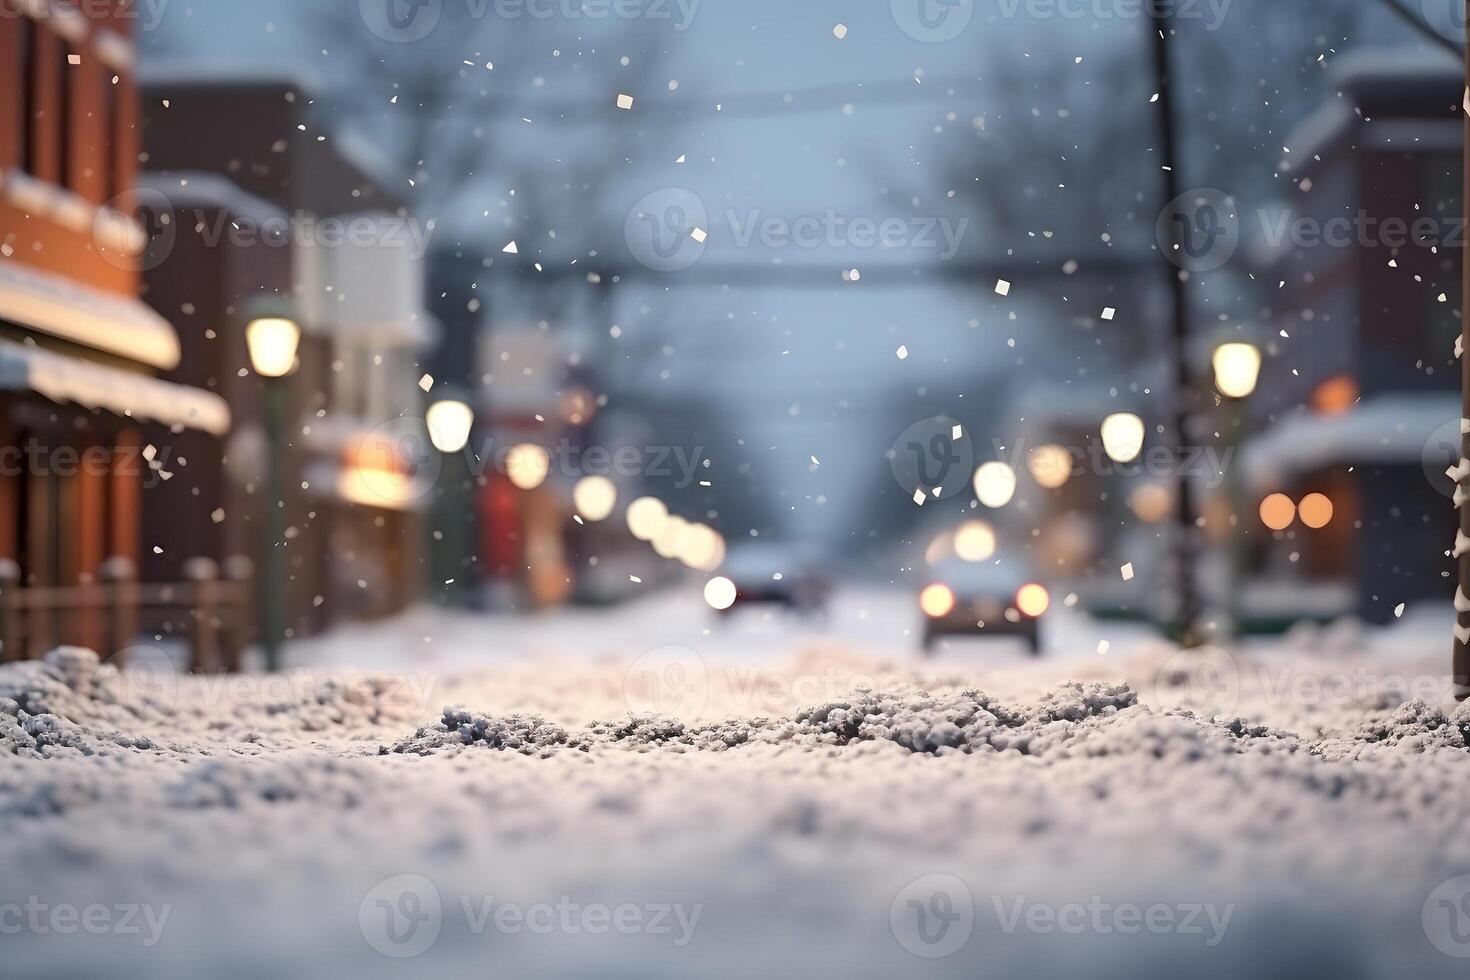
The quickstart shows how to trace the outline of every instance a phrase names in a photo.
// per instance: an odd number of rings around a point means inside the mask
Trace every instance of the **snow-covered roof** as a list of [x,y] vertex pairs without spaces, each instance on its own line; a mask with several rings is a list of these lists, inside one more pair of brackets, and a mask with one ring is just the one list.
[[[1340,59],[1332,72],[1341,94],[1323,105],[1292,130],[1287,140],[1291,153],[1279,163],[1284,173],[1306,174],[1336,155],[1336,144],[1361,123],[1374,142],[1392,135],[1394,147],[1432,148],[1460,139],[1458,114],[1448,111],[1458,103],[1464,69],[1453,59],[1425,61],[1421,51],[1407,57],[1403,52],[1357,51]],[[1415,117],[1412,125],[1402,122],[1407,117]],[[1437,113],[1443,116],[1442,121],[1431,118]]]
[[147,171],[139,175],[137,186],[159,192],[174,206],[217,208],[232,215],[249,219],[259,227],[269,220],[281,218],[285,213],[280,207],[263,198],[245,191],[227,177],[204,171]]
[[102,409],[117,415],[174,426],[178,425],[220,435],[230,430],[231,412],[225,400],[211,393],[52,351],[9,341],[0,341],[0,390],[31,390],[59,404],[78,404],[90,409]]
[[179,341],[170,323],[136,298],[94,290],[78,282],[9,260],[0,260],[0,318],[33,330],[162,369],[171,369],[178,364],[181,354]]
[[1460,396],[1452,391],[1427,394],[1380,395],[1363,401],[1346,413],[1327,416],[1306,412],[1287,418],[1245,447],[1240,461],[1251,487],[1258,489],[1278,489],[1288,478],[1336,464],[1424,463],[1447,466],[1454,462],[1454,453],[1447,454],[1431,441],[1438,430],[1457,421],[1460,417]]

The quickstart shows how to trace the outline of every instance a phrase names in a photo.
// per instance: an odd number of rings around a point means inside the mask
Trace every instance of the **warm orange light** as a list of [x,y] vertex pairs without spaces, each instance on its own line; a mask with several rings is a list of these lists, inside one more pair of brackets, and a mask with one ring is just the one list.
[[995,533],[989,524],[976,520],[964,522],[956,531],[954,537],[954,551],[959,558],[967,562],[980,562],[988,559],[996,552],[997,542]]
[[1138,486],[1129,496],[1129,506],[1140,520],[1146,523],[1157,523],[1164,520],[1169,514],[1173,505],[1172,495],[1167,488],[1157,483],[1146,483]]
[[1340,414],[1351,409],[1359,398],[1359,389],[1355,380],[1349,375],[1338,375],[1324,381],[1316,388],[1311,397],[1312,406],[1320,413],[1328,415]]
[[1050,599],[1048,591],[1041,585],[1034,583],[1030,583],[1021,587],[1016,596],[1016,608],[1027,617],[1036,618],[1044,614],[1049,607]]
[[1295,518],[1296,506],[1289,497],[1282,493],[1272,493],[1261,502],[1259,513],[1261,520],[1265,526],[1274,531],[1282,531],[1289,527]]
[[1298,511],[1302,521],[1308,528],[1317,529],[1325,527],[1332,519],[1334,512],[1334,506],[1328,497],[1320,493],[1311,493],[1304,497],[1298,506]]
[[955,596],[951,589],[942,583],[934,583],[925,587],[920,594],[920,607],[925,614],[932,618],[939,618],[948,615],[955,607]]
[[712,608],[718,611],[723,611],[733,606],[738,596],[738,589],[731,580],[722,576],[711,579],[706,583],[703,593],[706,603]]
[[1040,446],[1032,450],[1027,459],[1028,470],[1037,484],[1045,489],[1058,489],[1067,483],[1072,473],[1073,457],[1067,449],[1058,445],[1049,444]]

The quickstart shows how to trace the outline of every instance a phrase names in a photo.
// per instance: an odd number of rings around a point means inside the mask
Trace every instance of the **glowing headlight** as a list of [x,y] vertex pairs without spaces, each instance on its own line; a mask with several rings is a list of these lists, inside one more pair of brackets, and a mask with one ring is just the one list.
[[1021,587],[1016,594],[1015,601],[1016,608],[1024,615],[1030,618],[1036,618],[1044,614],[1049,607],[1050,599],[1048,591],[1041,585],[1034,583],[1030,583]]
[[931,618],[938,618],[948,615],[953,609],[955,605],[955,596],[951,589],[942,583],[934,583],[927,586],[922,590],[919,600],[922,611]]

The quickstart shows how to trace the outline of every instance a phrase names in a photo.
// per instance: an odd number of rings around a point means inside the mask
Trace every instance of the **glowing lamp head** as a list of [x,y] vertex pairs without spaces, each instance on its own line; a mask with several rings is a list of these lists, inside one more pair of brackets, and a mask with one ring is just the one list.
[[1140,417],[1132,413],[1113,413],[1103,420],[1100,431],[1105,451],[1110,459],[1117,463],[1129,463],[1136,459],[1142,451],[1145,435],[1144,423]]
[[605,520],[613,511],[617,500],[617,487],[608,476],[594,474],[583,477],[573,487],[573,501],[576,511],[585,521],[598,522]]
[[947,586],[941,583],[932,583],[924,588],[920,593],[919,602],[921,610],[930,618],[940,618],[946,616],[954,609],[956,600],[953,591]]
[[533,490],[542,485],[549,473],[550,467],[550,453],[544,448],[535,444],[525,443],[510,448],[505,461],[506,475],[515,487],[522,490]]
[[720,611],[728,609],[735,604],[737,596],[737,589],[733,582],[728,578],[721,576],[712,579],[706,583],[703,592],[706,603],[713,609]]
[[442,400],[431,405],[426,413],[425,420],[432,444],[441,452],[450,454],[460,452],[468,443],[473,423],[473,411],[466,403],[456,400]]
[[997,545],[996,535],[990,525],[982,521],[975,520],[965,522],[955,531],[953,543],[954,552],[962,560],[968,562],[981,562],[987,560],[995,553]]
[[633,537],[642,541],[652,541],[658,534],[669,517],[667,507],[657,498],[644,496],[636,499],[629,504],[626,511],[626,520],[628,528]]
[[1072,473],[1073,461],[1071,453],[1061,445],[1047,444],[1034,448],[1027,458],[1027,467],[1032,477],[1038,485],[1045,489],[1058,489],[1067,483]]
[[1016,609],[1025,616],[1029,618],[1038,618],[1046,612],[1050,604],[1050,597],[1048,591],[1038,583],[1028,583],[1019,589],[1015,598]]
[[1262,362],[1261,352],[1255,345],[1244,342],[1229,342],[1219,345],[1214,351],[1212,359],[1216,385],[1221,394],[1236,399],[1248,397],[1256,388]]
[[1017,480],[1015,471],[1004,462],[994,461],[984,464],[976,470],[973,482],[977,498],[986,508],[997,509],[1003,507],[1010,502],[1016,490]]
[[265,378],[278,378],[290,373],[294,365],[300,338],[300,329],[296,321],[283,317],[259,317],[250,321],[246,328],[247,347],[253,370],[258,375]]
[[680,552],[677,556],[681,562],[690,568],[703,571],[713,571],[723,563],[726,549],[723,537],[716,531],[706,525],[696,523],[689,526],[682,540]]
[[1261,501],[1258,513],[1263,524],[1272,531],[1284,531],[1292,524],[1296,516],[1296,505],[1286,494],[1278,492],[1269,495]]

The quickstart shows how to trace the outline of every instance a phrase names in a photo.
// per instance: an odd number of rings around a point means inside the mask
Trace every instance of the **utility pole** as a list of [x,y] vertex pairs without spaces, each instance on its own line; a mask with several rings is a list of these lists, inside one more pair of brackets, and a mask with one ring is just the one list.
[[[1458,572],[1458,581],[1455,598],[1456,618],[1453,649],[1452,670],[1455,696],[1459,701],[1470,697],[1470,602],[1466,601],[1470,594],[1470,550],[1461,548],[1461,542],[1470,535],[1470,500],[1463,499],[1468,481],[1464,469],[1464,462],[1470,455],[1470,434],[1462,431],[1461,456],[1456,493],[1459,522],[1456,545]],[[1461,254],[1461,325],[1459,357],[1462,377],[1462,419],[1470,418],[1470,311],[1466,308],[1470,299],[1470,262]],[[1470,113],[1461,108],[1461,118],[1464,134],[1464,157],[1462,161],[1462,214],[1470,214]],[[1470,44],[1466,44],[1464,53],[1465,67],[1466,97],[1470,100]],[[1466,0],[1465,15],[1470,18],[1470,0]]]
[[[1196,586],[1197,544],[1193,490],[1186,468],[1188,429],[1194,402],[1193,380],[1188,361],[1188,300],[1180,269],[1172,265],[1180,243],[1175,221],[1162,222],[1169,228],[1159,246],[1166,250],[1163,268],[1168,272],[1175,360],[1173,445],[1176,474],[1176,525],[1173,557],[1177,599],[1168,631],[1171,638],[1187,647],[1199,640],[1195,633],[1200,610]],[[1179,197],[1177,135],[1175,129],[1168,43],[1171,21],[1172,0],[1149,0],[1154,68],[1159,88],[1157,101],[1163,193],[1167,208]]]

